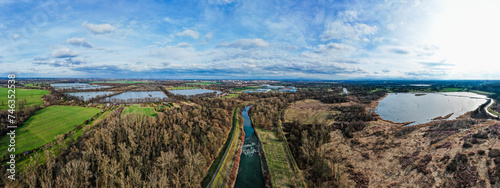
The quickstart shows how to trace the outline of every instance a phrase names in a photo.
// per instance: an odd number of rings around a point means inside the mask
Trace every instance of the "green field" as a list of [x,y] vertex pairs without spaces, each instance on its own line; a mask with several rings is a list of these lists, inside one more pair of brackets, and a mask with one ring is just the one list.
[[278,187],[288,187],[291,180],[292,174],[293,172],[289,165],[286,152],[283,145],[284,143],[278,140],[274,132],[275,131],[268,131],[257,127],[256,131],[260,138],[267,161],[271,176],[271,181],[273,186]]
[[[68,132],[74,129],[78,125],[82,124],[85,120],[89,119],[102,110],[95,108],[91,108],[68,106],[51,106],[38,111],[24,123],[24,125],[16,130],[16,149],[15,153],[21,153],[25,151],[37,148],[52,141],[57,136]],[[0,157],[6,154],[10,138],[6,135],[0,139]]]
[[136,113],[148,116],[156,116],[157,114],[154,109],[155,108],[149,107],[139,107],[138,105],[134,105],[132,106],[128,106],[124,109],[122,113],[125,115],[125,114]]
[[41,87],[37,85],[38,86],[36,86],[32,84],[24,84],[24,86],[35,87]]
[[441,92],[457,92],[464,91],[464,88],[444,88],[439,90]]
[[148,83],[152,83],[154,82],[146,81],[93,81],[89,83],[115,83],[130,84]]
[[240,95],[238,94],[229,94],[222,97],[225,98],[230,98],[237,97]]
[[167,90],[179,90],[194,89],[198,89],[198,87],[166,87]]
[[210,82],[194,82],[190,83],[186,83],[186,85],[205,85],[218,84],[222,84],[219,82],[214,82],[216,83]]
[[[26,99],[27,103],[26,105],[28,106],[37,105],[43,105],[43,100],[40,100],[42,96],[50,93],[49,91],[36,89],[15,89],[15,96],[17,101]],[[9,88],[0,88],[0,110],[7,109],[8,109],[8,102],[7,104],[8,98],[8,93]]]
[[470,92],[471,92],[483,95],[492,95],[495,93],[482,91],[476,90],[470,90]]

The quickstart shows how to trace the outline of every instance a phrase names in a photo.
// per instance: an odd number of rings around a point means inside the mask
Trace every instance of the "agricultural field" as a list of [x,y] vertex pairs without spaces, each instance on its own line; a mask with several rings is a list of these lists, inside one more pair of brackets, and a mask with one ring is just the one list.
[[[15,92],[16,99],[17,101],[26,99],[27,104],[26,105],[26,106],[39,105],[39,106],[43,105],[43,101],[41,98],[42,96],[50,93],[49,91],[36,89],[17,89],[19,88],[15,89],[16,93]],[[2,93],[2,95],[0,95],[0,110],[8,109],[8,98],[7,91],[8,93],[8,88],[0,88],[0,93]]]
[[198,87],[166,87],[167,90],[179,90],[194,89],[198,89]]
[[89,83],[114,83],[129,84],[139,84],[148,83],[152,83],[154,82],[146,81],[93,81]]
[[218,84],[222,84],[219,82],[214,82],[216,83],[210,82],[194,82],[190,83],[186,83],[186,85],[205,85]]
[[456,92],[465,91],[465,89],[463,88],[444,88],[439,91],[441,92]]
[[154,109],[153,107],[139,107],[139,105],[134,105],[132,106],[128,106],[124,109],[122,113],[123,115],[133,113],[137,113],[142,115],[151,116],[156,116],[157,114]]
[[[53,140],[57,136],[68,132],[74,129],[78,125],[82,124],[89,119],[101,111],[100,109],[94,108],[67,106],[51,106],[40,110],[27,120],[22,127],[16,129],[16,149],[15,153],[20,153],[37,148]],[[0,156],[5,155],[10,138],[5,136],[0,139]]]

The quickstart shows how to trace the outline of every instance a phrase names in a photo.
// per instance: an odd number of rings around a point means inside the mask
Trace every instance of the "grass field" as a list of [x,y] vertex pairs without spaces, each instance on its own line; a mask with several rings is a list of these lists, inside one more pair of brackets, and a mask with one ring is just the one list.
[[198,89],[198,87],[166,87],[167,90],[178,90],[193,89]]
[[333,123],[333,119],[328,119],[329,114],[336,114],[339,112],[331,110],[331,106],[323,103],[317,100],[306,99],[308,100],[299,101],[289,106],[286,111],[285,116],[285,122],[290,122],[297,121],[303,124],[311,124],[316,123],[323,124],[327,125]]
[[219,82],[214,82],[216,83],[210,82],[194,82],[190,83],[185,83],[188,85],[205,85],[218,84],[222,84]]
[[152,83],[154,82],[146,81],[93,81],[89,83],[121,83],[132,84],[147,83]]
[[41,87],[37,85],[38,86],[36,86],[32,84],[24,84],[24,86],[35,87]]
[[259,128],[256,129],[256,130],[262,144],[263,148],[267,161],[271,176],[271,182],[274,187],[289,187],[292,170],[289,165],[285,150],[282,142],[278,140],[274,132],[275,131],[269,131]]
[[139,107],[139,105],[134,105],[132,106],[128,106],[124,109],[122,113],[123,115],[132,113],[136,113],[148,116],[156,116],[157,114],[154,109],[155,108],[149,107]]
[[[26,99],[27,103],[26,105],[28,106],[37,105],[43,105],[43,100],[40,100],[42,96],[50,93],[49,91],[36,89],[15,89],[15,96],[17,101]],[[8,88],[0,88],[0,110],[7,109],[8,109]]]
[[230,98],[237,97],[240,95],[238,94],[229,94],[222,97],[225,98]]
[[[15,153],[19,153],[39,147],[53,140],[57,136],[73,130],[75,126],[84,123],[85,120],[89,119],[98,113],[101,110],[96,108],[91,108],[68,106],[51,106],[38,111],[26,121],[24,125],[16,130],[16,149]],[[7,147],[10,140],[9,136],[5,136],[0,139],[0,156],[6,155]]]
[[464,88],[444,88],[439,91],[441,92],[457,92],[464,91]]
[[470,92],[471,92],[483,95],[493,95],[494,93],[482,91],[476,90],[470,90]]

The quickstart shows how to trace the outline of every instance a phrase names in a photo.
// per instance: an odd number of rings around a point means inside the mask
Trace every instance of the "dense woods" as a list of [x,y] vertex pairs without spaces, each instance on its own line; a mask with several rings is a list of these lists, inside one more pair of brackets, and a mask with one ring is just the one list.
[[178,110],[173,110],[163,113],[159,113],[157,117],[151,117],[134,114],[129,114],[122,116],[119,110],[115,111],[110,119],[85,134],[82,139],[67,148],[61,148],[61,153],[56,157],[47,150],[45,156],[46,163],[40,164],[32,163],[28,168],[37,170],[23,171],[17,186],[44,187],[144,187],[199,187],[202,179],[226,138],[231,126],[231,111],[236,105],[235,101],[215,99],[217,100],[195,100],[197,105],[183,106]]

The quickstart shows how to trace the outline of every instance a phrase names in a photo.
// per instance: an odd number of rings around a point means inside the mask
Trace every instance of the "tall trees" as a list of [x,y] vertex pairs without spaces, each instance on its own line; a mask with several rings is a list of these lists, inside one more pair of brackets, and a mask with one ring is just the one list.
[[[160,113],[155,117],[144,116],[137,114],[121,115],[121,108],[111,113],[111,117],[102,124],[95,127],[84,134],[81,139],[66,148],[60,147],[60,153],[57,157],[53,157],[53,153],[46,151],[46,163],[29,166],[21,173],[25,176],[34,178],[23,178],[21,181],[24,186],[49,187],[140,187],[148,186],[163,187],[199,187],[203,177],[222,146],[231,127],[230,113],[238,103],[233,100],[211,99],[213,100],[196,100],[196,105],[182,105],[180,109]],[[64,137],[59,137],[59,145],[63,146]]]

